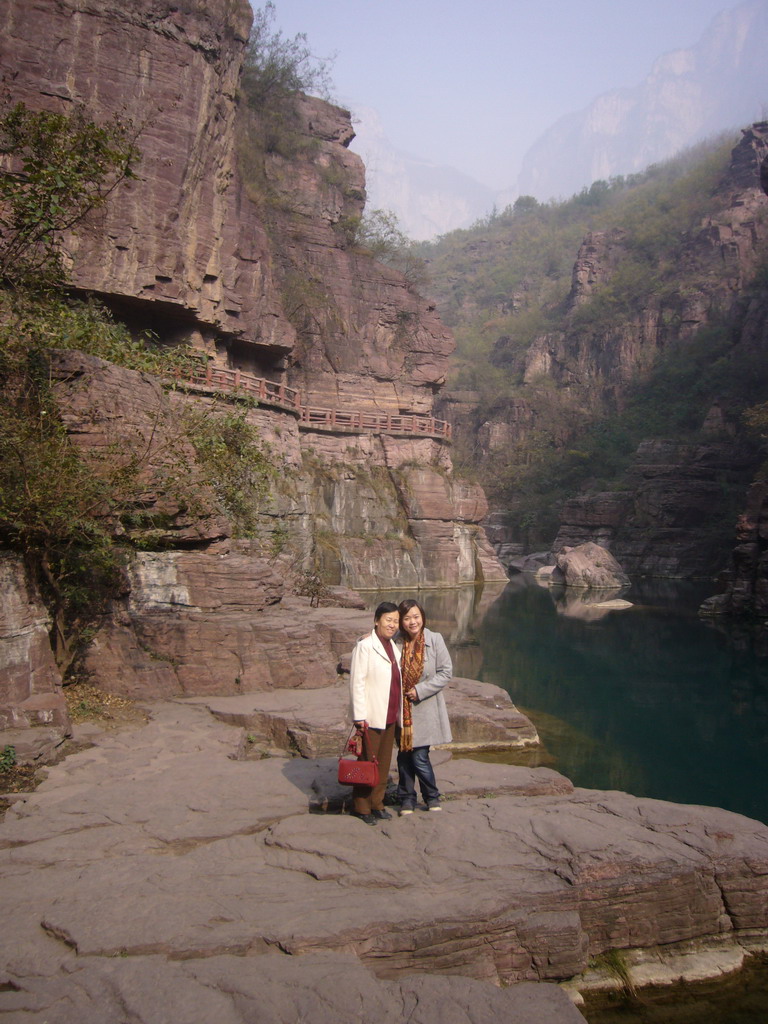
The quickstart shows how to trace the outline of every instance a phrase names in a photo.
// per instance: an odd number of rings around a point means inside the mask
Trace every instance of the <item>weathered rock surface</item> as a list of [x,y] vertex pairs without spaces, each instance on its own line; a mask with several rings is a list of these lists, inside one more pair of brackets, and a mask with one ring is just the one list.
[[53,657],[49,638],[50,618],[38,592],[30,580],[23,559],[14,553],[0,550],[0,691],[0,749],[13,745],[18,762],[29,762],[40,757],[47,757],[70,731],[69,717],[61,688],[61,678]]
[[[765,936],[768,921],[768,827],[740,816],[711,808],[687,807],[615,793],[574,790],[554,772],[505,767],[497,791],[495,766],[474,764],[466,793],[483,788],[483,796],[462,795],[458,782],[439,815],[422,813],[369,828],[347,815],[307,814],[316,796],[313,784],[329,762],[270,757],[254,762],[234,759],[239,731],[214,720],[204,708],[177,703],[157,703],[145,728],[96,736],[96,745],[55,766],[40,789],[12,806],[0,828],[1,893],[4,911],[0,1008],[11,1020],[68,1023],[111,1019],[116,1004],[138,1021],[159,1022],[171,1007],[187,1022],[244,1021],[264,984],[264,1020],[292,1021],[312,997],[341,1023],[360,1020],[359,993],[409,1008],[416,992],[424,995],[424,1014],[453,992],[459,979],[478,1007],[476,1015],[461,997],[445,1020],[478,1021],[509,1006],[510,1019],[578,1020],[555,991],[516,987],[523,981],[565,979],[584,969],[588,957],[608,948],[642,947],[710,936]],[[507,788],[518,775],[517,795],[490,795]],[[513,983],[501,992],[482,982]]]
[[553,546],[554,551],[591,541],[609,549],[628,575],[651,575],[677,577],[715,575],[725,564],[728,550],[727,539],[733,527],[722,520],[727,513],[723,505],[724,492],[736,503],[750,481],[755,465],[754,454],[733,442],[723,441],[688,444],[674,441],[644,441],[639,447],[626,477],[626,490],[581,496],[564,503],[558,535]]
[[[441,443],[427,439],[394,438],[385,436],[356,439],[325,437],[321,446],[316,443],[320,435],[301,434],[312,450],[303,473],[292,477],[291,486],[277,500],[278,513],[296,534],[303,559],[314,559],[329,580],[366,589],[404,589],[460,586],[477,582],[504,581],[508,578],[479,524],[488,505],[481,489],[452,477],[449,453]],[[316,541],[317,533],[323,529],[333,535]]]
[[557,574],[553,576],[552,583],[558,580],[568,587],[612,591],[628,586],[630,582],[629,578],[623,571],[618,562],[608,550],[597,544],[589,542],[574,547],[562,547],[556,557]]
[[[103,1024],[107,1020],[117,1020],[128,1011],[136,1024],[158,1024],[162,1020],[176,1020],[191,1024],[251,1024],[291,1024],[302,1019],[317,1024],[357,1024],[363,1014],[384,1024],[433,1024],[434,1020],[454,1024],[531,1024],[583,1024],[583,1017],[558,986],[526,983],[504,990],[465,978],[413,976],[388,981],[377,979],[354,955],[342,953],[314,953],[298,959],[269,953],[259,957],[221,956],[177,962],[158,956],[86,960],[63,979],[36,978],[7,1002],[18,1021],[46,1021],[51,1024]],[[158,993],[164,993],[159,1006]]]
[[286,596],[283,582],[275,567],[242,542],[223,552],[150,552],[138,554],[129,571],[130,591],[103,624],[86,655],[85,668],[92,680],[103,688],[131,698],[211,693],[234,694],[270,688],[327,687],[337,681],[338,649],[351,646],[356,635],[369,630],[370,617],[345,609],[310,608],[309,599]]
[[[349,730],[349,683],[345,681],[338,685],[322,689],[276,690],[233,697],[190,698],[191,703],[204,705],[217,718],[231,725],[237,725],[287,751],[298,751],[303,757],[338,756],[345,729]],[[515,707],[506,691],[494,685],[469,679],[453,678],[444,691],[454,739],[445,749],[482,748],[509,749],[537,745],[539,741],[534,724]]]
[[732,551],[730,564],[726,577],[727,583],[725,591],[708,599],[702,607],[701,614],[705,616],[725,616],[737,620],[751,621],[762,632],[768,619],[768,487],[764,481],[756,481],[749,489],[745,510],[736,523],[736,544]]

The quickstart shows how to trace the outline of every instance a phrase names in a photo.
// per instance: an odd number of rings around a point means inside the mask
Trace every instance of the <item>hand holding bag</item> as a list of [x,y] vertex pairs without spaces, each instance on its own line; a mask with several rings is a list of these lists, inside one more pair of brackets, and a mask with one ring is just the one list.
[[[376,786],[379,780],[378,761],[376,757],[365,761],[360,753],[356,759],[344,756],[349,751],[356,752],[357,747],[354,727],[338,760],[338,780],[340,784],[347,785]],[[367,725],[363,725],[363,732],[364,738],[367,732]]]

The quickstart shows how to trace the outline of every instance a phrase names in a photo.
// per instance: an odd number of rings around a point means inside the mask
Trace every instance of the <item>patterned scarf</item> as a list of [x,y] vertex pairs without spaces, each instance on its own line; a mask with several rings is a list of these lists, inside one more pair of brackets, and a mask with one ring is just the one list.
[[414,688],[421,678],[423,667],[425,642],[423,629],[414,640],[404,639],[403,644],[402,668],[403,709],[400,749],[409,752],[413,747],[412,708],[412,700],[406,696],[406,692]]

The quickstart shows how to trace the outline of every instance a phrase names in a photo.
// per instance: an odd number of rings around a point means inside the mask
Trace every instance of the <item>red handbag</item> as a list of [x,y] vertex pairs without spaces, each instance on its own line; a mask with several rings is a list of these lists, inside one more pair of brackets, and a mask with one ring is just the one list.
[[[354,728],[338,760],[338,783],[345,785],[376,786],[379,780],[378,761],[375,756],[370,760],[364,760],[360,754],[355,759],[344,755],[348,752],[356,752],[355,733]],[[364,737],[367,732],[367,725],[363,725],[363,731]]]

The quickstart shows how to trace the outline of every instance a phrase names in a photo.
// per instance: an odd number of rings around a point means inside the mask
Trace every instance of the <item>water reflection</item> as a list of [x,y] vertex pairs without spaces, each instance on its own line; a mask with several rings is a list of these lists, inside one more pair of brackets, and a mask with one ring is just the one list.
[[[698,618],[697,608],[712,586],[678,581],[639,581],[617,598],[631,601],[632,607],[621,610],[598,609],[590,594],[540,587],[526,574],[499,588],[473,588],[420,594],[432,627],[443,633],[451,649],[456,674],[490,681],[508,690],[514,702],[533,719],[546,746],[542,763],[551,763],[581,787],[613,789],[682,802],[721,806],[768,822],[768,790],[765,779],[768,744],[768,661],[732,645],[727,637]],[[389,593],[369,596],[373,607],[378,599],[402,599]]]
[[551,594],[558,614],[583,621],[596,621],[616,611],[625,610],[632,607],[632,603],[623,598],[628,591],[628,587],[609,589],[599,591],[574,589],[559,586],[551,588]]

